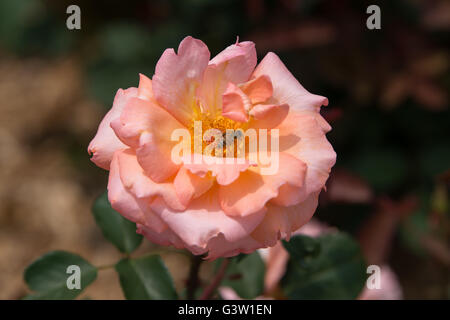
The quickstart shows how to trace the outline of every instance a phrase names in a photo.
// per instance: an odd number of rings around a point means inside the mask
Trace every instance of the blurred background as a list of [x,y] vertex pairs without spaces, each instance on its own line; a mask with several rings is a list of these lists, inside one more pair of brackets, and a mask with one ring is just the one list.
[[[48,250],[61,249],[81,254],[95,264],[108,264],[117,260],[119,254],[102,236],[90,212],[93,200],[106,189],[107,173],[90,162],[86,149],[102,117],[110,108],[116,89],[137,86],[139,72],[152,76],[156,62],[165,48],[176,47],[183,37],[190,35],[205,41],[213,56],[238,39],[255,41],[259,60],[269,51],[277,53],[303,86],[311,92],[328,97],[331,104],[321,112],[334,129],[327,135],[339,156],[316,214],[320,221],[348,232],[358,239],[369,263],[389,265],[397,277],[405,299],[450,299],[450,229],[449,208],[450,164],[449,58],[450,2],[443,0],[350,1],[314,0],[212,0],[128,1],[1,0],[0,8],[0,299],[17,299],[28,293],[22,277],[24,267]],[[97,299],[123,298],[115,272],[111,270],[99,274],[99,279],[84,295]],[[183,286],[188,266],[179,256],[168,254],[165,258],[178,286]],[[81,30],[68,30],[66,9],[72,3],[81,7]],[[381,30],[368,30],[366,9],[372,3],[381,7]],[[139,251],[146,251],[152,245],[145,241]]]

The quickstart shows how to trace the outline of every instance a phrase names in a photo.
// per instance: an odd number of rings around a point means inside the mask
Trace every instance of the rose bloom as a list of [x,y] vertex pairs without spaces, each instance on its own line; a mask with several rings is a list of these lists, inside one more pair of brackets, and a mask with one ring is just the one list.
[[[152,80],[141,74],[138,88],[119,89],[110,110],[101,122],[96,135],[87,149],[93,155],[91,160],[100,167],[109,170],[108,196],[113,208],[137,225],[137,231],[154,243],[187,249],[197,255],[207,253],[207,259],[233,256],[239,253],[250,253],[257,249],[275,245],[279,239],[286,238],[310,220],[318,204],[318,199],[337,157],[325,134],[332,129],[320,114],[320,107],[329,103],[325,97],[312,94],[303,88],[274,53],[268,53],[258,66],[255,45],[251,42],[239,42],[228,47],[211,60],[208,48],[202,41],[187,36],[180,44],[177,53],[172,49],[166,49],[157,63]],[[279,129],[278,169],[275,174],[267,175],[261,174],[261,163],[219,164],[180,162],[172,160],[172,150],[180,142],[170,139],[174,130],[183,128],[191,132],[195,121],[202,121],[202,129],[219,129],[222,133],[227,129]]]

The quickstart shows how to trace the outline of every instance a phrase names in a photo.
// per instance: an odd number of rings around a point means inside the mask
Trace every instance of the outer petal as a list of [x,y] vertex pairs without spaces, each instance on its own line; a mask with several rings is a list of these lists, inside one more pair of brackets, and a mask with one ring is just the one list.
[[300,112],[294,112],[289,114],[287,118],[279,125],[280,135],[279,143],[280,147],[280,152],[286,152],[306,163],[307,167],[304,186],[300,190],[298,201],[302,201],[307,198],[310,194],[321,190],[324,186],[327,180],[332,167],[336,161],[336,154],[331,145],[328,141],[316,118],[310,115],[306,115]]
[[116,94],[112,107],[105,116],[100,124],[96,135],[90,143],[88,147],[88,152],[93,154],[91,160],[98,166],[104,169],[109,170],[111,160],[114,152],[121,149],[126,148],[126,147],[117,137],[110,125],[112,121],[119,118],[124,108],[130,99],[138,95],[138,90],[135,88],[130,88],[126,90],[119,89]]
[[231,257],[241,253],[245,253],[246,254],[251,253],[257,249],[261,248],[263,245],[259,242],[249,236],[243,238],[237,241],[232,241],[234,242],[227,241],[223,235],[219,234],[218,236],[210,240],[208,246],[208,255],[205,259],[215,259],[221,257]]
[[136,149],[138,160],[145,171],[154,181],[159,182],[164,181],[175,174],[180,166],[172,161],[171,154],[172,148],[178,143],[170,140],[172,133],[177,129],[183,128],[183,125],[179,122],[165,110],[151,101],[146,101],[138,98],[134,98],[129,100],[127,105],[124,109],[120,118],[116,120],[111,124],[117,135],[124,142]]
[[[303,186],[300,187],[287,184],[281,186],[279,190],[278,196],[271,200],[270,202],[275,205],[284,206],[292,206],[298,204],[302,201],[303,201],[305,197],[303,192],[302,191]],[[306,172],[306,167],[305,170]]]
[[235,83],[242,83],[247,81],[255,68],[257,61],[257,57],[254,43],[246,40],[245,42],[237,43],[228,47],[212,59],[209,63],[209,65],[214,65],[219,66],[226,63],[226,67],[224,73],[228,81]]
[[327,132],[332,129],[319,113],[321,105],[328,106],[328,99],[322,96],[312,94],[307,91],[289,71],[276,54],[269,52],[256,68],[252,76],[253,77],[258,77],[264,75],[269,76],[272,82],[273,90],[273,98],[277,101],[277,105],[287,103],[292,111],[301,111],[307,113],[313,114],[324,131]]
[[144,75],[143,74],[139,74],[140,78],[138,90],[138,96],[140,99],[147,100],[151,100],[155,97],[153,97],[152,83],[150,79]]
[[156,65],[155,74],[153,77],[153,92],[156,100],[176,118],[185,125],[189,125],[191,119],[196,106],[196,102],[194,98],[197,89],[201,82],[205,68],[207,67],[210,56],[207,46],[201,41],[188,36],[180,43],[177,55],[173,49],[166,49]]
[[152,199],[156,197],[161,197],[167,205],[177,210],[182,210],[184,207],[177,197],[173,183],[169,182],[163,183],[156,183],[144,173],[143,169],[140,167],[135,154],[131,149],[118,152],[118,159],[121,179],[125,187],[134,195],[139,199]]
[[277,174],[271,175],[262,175],[258,172],[254,170],[248,170],[240,175],[239,178],[229,185],[220,187],[220,199],[223,210],[228,214],[234,216],[244,216],[260,210],[264,207],[269,200],[278,196],[280,187],[286,184],[297,186],[301,186],[303,183],[306,167],[304,163],[296,158],[287,154],[279,153],[279,165]]
[[292,232],[298,229],[309,221],[313,215],[318,205],[318,198],[319,192],[312,194],[303,202],[295,206],[287,207],[268,205],[268,211],[264,219],[252,233],[251,236],[266,246],[274,246],[279,239],[284,238],[289,238]]
[[[166,206],[160,199],[156,199],[152,204],[152,208],[189,247],[196,252],[201,252],[205,250],[212,239],[222,234],[225,240],[231,243],[238,241],[248,236],[262,220],[265,214],[265,208],[259,211],[245,217],[230,217],[223,212],[220,206],[216,188],[212,188],[211,190],[191,202],[189,206],[184,211],[180,212],[175,211]],[[221,246],[215,242],[215,246]]]
[[122,214],[126,218],[134,222],[144,222],[144,216],[142,211],[136,202],[134,198],[124,187],[120,177],[119,169],[119,165],[117,157],[117,153],[115,153],[111,163],[108,185],[108,198],[113,208]]
[[181,167],[176,176],[174,180],[174,185],[176,193],[181,203],[186,207],[192,199],[200,196],[211,188],[214,182],[213,178],[205,177],[201,177],[194,174],[184,167]]
[[156,232],[163,232],[168,226],[156,215],[150,210],[149,203],[144,200],[138,199],[125,188],[120,177],[118,155],[121,151],[119,151],[114,154],[111,164],[108,186],[108,197],[112,207],[126,218],[137,223],[144,223]]
[[292,109],[307,111],[319,111],[320,107],[328,104],[328,100],[324,97],[309,93],[297,80],[289,71],[276,54],[269,52],[256,68],[252,76],[254,78],[264,75],[268,76],[272,82],[273,90],[273,97],[278,100],[280,104],[285,103],[289,105]]
[[153,229],[141,224],[137,224],[137,233],[141,234],[149,240],[154,243],[165,246],[172,245],[179,249],[184,249],[186,246],[182,240],[171,230],[168,228],[161,232],[154,231]]

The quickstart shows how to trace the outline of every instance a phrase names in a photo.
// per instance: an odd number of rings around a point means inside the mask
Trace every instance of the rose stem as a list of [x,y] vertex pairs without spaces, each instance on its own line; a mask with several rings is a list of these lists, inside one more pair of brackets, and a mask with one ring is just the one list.
[[192,255],[190,271],[189,272],[189,277],[187,281],[187,299],[191,300],[195,298],[195,292],[197,288],[199,285],[199,277],[198,273],[199,273],[200,266],[203,260],[201,256]]
[[226,258],[224,258],[222,262],[216,275],[211,283],[207,286],[199,299],[200,300],[206,300],[210,298],[214,293],[218,286],[219,286],[225,275],[227,267],[228,267],[230,260]]

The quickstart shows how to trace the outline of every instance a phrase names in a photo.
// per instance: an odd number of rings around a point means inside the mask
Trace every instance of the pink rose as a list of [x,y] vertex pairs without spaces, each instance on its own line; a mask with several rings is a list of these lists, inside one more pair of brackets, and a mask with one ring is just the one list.
[[[97,134],[88,147],[94,163],[109,171],[108,195],[113,208],[138,225],[138,232],[157,244],[186,248],[194,254],[208,253],[208,259],[251,252],[257,249],[275,245],[280,238],[289,238],[292,233],[310,220],[317,206],[318,198],[337,156],[325,135],[331,128],[320,114],[320,106],[329,104],[327,99],[310,93],[303,88],[274,53],[268,53],[258,66],[255,47],[251,41],[232,44],[211,60],[208,48],[202,41],[187,36],[180,44],[177,53],[172,49],[166,49],[158,62],[152,80],[140,74],[139,88],[119,89],[112,107],[100,124]],[[279,132],[278,149],[268,150],[277,162],[276,173],[264,174],[264,165],[260,160],[250,161],[252,151],[245,149],[244,162],[207,164],[207,156],[199,163],[194,163],[184,154],[179,162],[171,154],[180,142],[173,141],[172,134],[181,128],[192,134],[195,121],[201,121],[202,130],[216,129],[225,134],[226,129],[268,129],[268,141]],[[200,153],[205,152],[207,139],[200,140]],[[194,155],[199,152],[190,146]]]

